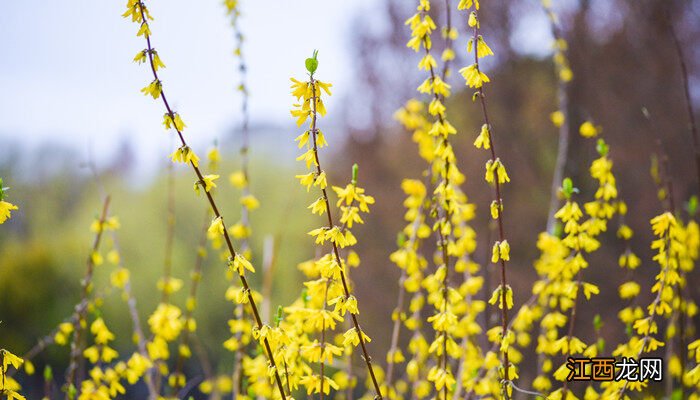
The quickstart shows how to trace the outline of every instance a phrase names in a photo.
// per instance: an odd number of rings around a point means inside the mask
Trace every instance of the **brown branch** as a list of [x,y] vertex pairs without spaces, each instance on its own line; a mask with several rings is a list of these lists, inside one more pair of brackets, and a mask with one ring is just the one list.
[[[371,378],[376,394],[376,399],[380,400],[383,398],[381,392],[380,387],[374,372],[371,359],[367,350],[363,333],[356,315],[351,313],[351,318],[360,342],[364,360]],[[312,121],[310,130],[312,134],[313,144],[313,149],[318,176],[322,173],[321,167],[318,154],[317,135],[318,131],[316,127],[317,116],[316,103],[316,82],[312,75],[309,80],[312,86]],[[331,213],[331,209],[326,188],[322,188],[321,191],[325,203],[328,225],[328,229],[332,229],[334,225]],[[345,273],[341,267],[340,276],[346,298],[350,296],[350,292]],[[343,265],[336,242],[332,242],[333,252],[337,263],[341,266]],[[323,376],[322,381],[323,386]]]
[[[500,262],[500,277],[502,290],[501,293],[501,317],[502,335],[505,336],[508,329],[508,311],[506,299],[507,278],[506,273],[505,261],[501,257]],[[498,212],[497,215],[499,241],[502,242],[507,239],[505,237],[503,215],[503,206],[497,168],[493,169],[493,177],[495,188],[495,200]],[[490,123],[487,108],[486,99],[482,85],[478,89],[478,97],[480,101],[484,122],[487,126],[489,131],[489,135],[491,158],[492,163],[497,161],[495,143],[492,126]],[[504,374],[502,387],[506,400],[510,399],[508,393],[505,387],[505,382],[509,381],[509,367],[508,350],[502,352],[503,368]],[[473,39],[474,43],[473,48],[475,67],[478,73],[481,73],[479,63],[478,50],[479,23],[477,22],[474,27],[473,32]]]
[[[239,273],[239,277],[242,285],[248,296],[248,300],[253,314],[255,323],[259,329],[262,329],[263,323],[261,318],[251,290],[247,280],[244,274]],[[275,379],[282,399],[285,400],[286,396],[284,389],[274,358],[274,354],[267,338],[263,338],[263,346],[266,352],[270,365],[274,370]],[[153,59],[153,49],[151,43],[150,36],[145,34],[149,62],[154,79],[160,83]],[[227,229],[224,229],[223,234],[229,254],[231,259],[235,259],[237,253],[234,248]],[[205,190],[206,197],[214,214],[215,218],[223,218],[211,194]],[[160,97],[169,116],[174,119],[175,115],[170,106],[165,95],[165,91],[161,88]],[[195,162],[189,161],[195,174],[199,181],[204,182],[204,176]],[[188,146],[182,133],[178,127],[173,126],[183,147]],[[144,10],[145,6],[143,0],[136,4],[139,5],[142,22],[147,24]]]
[[681,70],[681,74],[687,113],[689,120],[689,124],[688,128],[691,134],[692,139],[696,165],[698,182],[698,188],[700,194],[700,140],[696,123],[692,101],[690,94],[689,85],[688,71],[682,47],[675,30],[668,10],[666,10],[669,29],[674,45]]
[[[78,309],[76,305],[76,311],[77,317],[74,324],[75,330],[71,344],[70,363],[66,375],[66,387],[69,388],[73,385],[77,386],[81,383],[76,380],[76,373],[78,368],[78,364],[83,351],[82,347],[83,341],[82,335],[86,322],[87,306]],[[108,196],[104,199],[102,211],[99,221],[99,227],[94,238],[90,253],[87,258],[86,265],[86,272],[82,282],[82,292],[79,304],[87,303],[92,287],[92,279],[95,265],[93,259],[93,254],[98,251],[104,231],[104,222],[106,221],[110,202],[110,197]],[[66,390],[66,400],[69,399],[70,390]]]

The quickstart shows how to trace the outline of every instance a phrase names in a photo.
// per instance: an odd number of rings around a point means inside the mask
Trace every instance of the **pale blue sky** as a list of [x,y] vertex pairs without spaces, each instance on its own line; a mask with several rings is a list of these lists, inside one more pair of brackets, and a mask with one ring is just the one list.
[[[145,47],[143,39],[135,36],[138,26],[121,17],[126,1],[67,0],[63,1],[23,0],[6,2],[0,17],[0,138],[16,139],[29,147],[50,141],[66,143],[84,152],[90,147],[98,155],[108,155],[124,136],[140,144],[138,159],[152,165],[169,152],[171,143],[161,125],[163,105],[138,91],[152,79],[147,66],[132,63],[133,55]],[[343,96],[352,92],[350,31],[352,18],[364,7],[370,7],[373,0],[242,0],[242,28],[247,37],[245,52],[249,67],[250,108],[253,122],[269,121],[288,123],[291,100],[289,89],[289,76],[304,77],[303,61],[315,47],[320,49],[319,78],[334,83],[335,95],[326,102],[330,113]],[[234,37],[221,0],[149,0],[148,4],[155,19],[152,23],[153,43],[167,67],[161,74],[169,100],[188,125],[186,135],[195,148],[203,148],[239,123],[240,98],[235,89],[239,79],[236,61],[233,56]],[[541,47],[542,35],[548,35],[544,19],[535,15],[524,36],[536,35],[530,41]],[[539,25],[545,29],[532,30]]]
[[[18,138],[29,146],[53,139],[87,149],[90,144],[100,155],[117,144],[120,137],[138,137],[146,152],[165,150],[169,142],[161,126],[162,104],[142,95],[138,90],[151,80],[147,66],[131,63],[135,53],[145,47],[143,39],[135,36],[138,26],[121,17],[126,1],[73,0],[69,1],[22,0],[6,3],[0,16],[0,137]],[[235,90],[239,77],[236,62],[232,54],[235,40],[221,1],[150,0],[148,4],[155,19],[151,25],[154,45],[167,67],[161,74],[171,105],[180,111],[189,127],[186,133],[195,146],[204,146],[238,122],[240,99]],[[350,17],[368,1],[287,0],[265,1],[243,0],[242,28],[247,36],[245,51],[249,69],[252,119],[286,122],[291,100],[288,89],[290,76],[304,77],[303,61],[315,47],[321,49],[319,75],[339,88],[346,87],[350,69],[347,33]],[[330,99],[327,105],[332,108],[334,100]]]

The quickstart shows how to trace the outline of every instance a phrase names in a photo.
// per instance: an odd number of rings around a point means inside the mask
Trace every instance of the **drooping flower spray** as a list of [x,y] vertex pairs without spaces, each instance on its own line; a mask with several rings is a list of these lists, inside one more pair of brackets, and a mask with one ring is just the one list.
[[[308,207],[313,212],[327,217],[327,225],[309,232],[317,244],[323,245],[326,241],[330,242],[333,251],[321,257],[318,262],[321,279],[308,286],[309,297],[320,303],[320,307],[312,311],[309,317],[321,334],[321,340],[317,345],[319,352],[314,351],[321,366],[321,375],[308,375],[302,378],[302,384],[307,385],[307,393],[327,394],[326,381],[330,386],[333,382],[324,375],[324,360],[332,359],[333,347],[325,342],[324,331],[331,329],[349,312],[353,327],[344,334],[347,342],[360,347],[377,399],[383,398],[380,388],[366,345],[369,339],[359,324],[357,300],[351,291],[346,269],[347,264],[340,255],[340,249],[353,245],[358,241],[349,230],[335,224],[332,216],[329,198],[327,192],[327,176],[320,163],[319,149],[327,145],[324,134],[317,126],[318,117],[327,114],[322,98],[322,94],[330,95],[330,84],[317,80],[314,75],[318,67],[317,50],[312,57],[306,60],[306,68],[309,73],[309,81],[303,82],[292,78],[292,94],[300,103],[295,105],[292,114],[297,120],[297,125],[300,126],[310,119],[309,129],[297,137],[300,148],[305,147],[306,151],[296,159],[302,161],[311,172],[298,176],[300,183],[308,189],[312,186],[319,188],[321,196]],[[344,188],[334,188],[340,199],[338,205],[345,203],[341,223],[359,222],[359,211],[368,212],[368,204],[375,202],[371,196],[365,195],[363,190],[351,184]],[[326,305],[335,304],[334,310],[327,310]],[[358,203],[359,208],[354,205],[354,201]]]
[[[139,61],[148,62],[154,79],[142,91],[145,95],[149,95],[155,99],[161,98],[166,111],[163,117],[163,122],[166,128],[173,128],[176,132],[181,145],[171,156],[174,162],[189,164],[192,168],[197,178],[196,184],[202,188],[214,215],[209,231],[223,237],[229,254],[228,261],[229,268],[237,272],[242,285],[247,294],[249,304],[253,314],[255,323],[260,330],[264,326],[245,274],[245,270],[254,271],[253,265],[234,249],[229,233],[224,224],[223,218],[216,203],[209,190],[215,177],[203,174],[199,167],[199,159],[194,152],[188,145],[182,132],[186,127],[180,115],[171,108],[164,92],[162,83],[158,75],[158,70],[163,65],[157,52],[151,44],[151,33],[149,22],[152,18],[144,2],[139,0],[129,0],[126,5],[127,10],[122,16],[131,18],[132,22],[139,24],[138,36],[143,36],[146,42],[146,48],[140,52]],[[286,398],[282,381],[276,368],[276,364],[269,341],[265,338],[262,343],[270,364],[274,371],[274,377],[282,399]]]
[[502,185],[510,181],[505,166],[497,155],[494,139],[494,130],[489,119],[487,104],[483,84],[490,82],[490,78],[481,69],[480,61],[485,57],[494,54],[480,33],[479,0],[461,0],[458,6],[460,10],[471,10],[468,16],[468,24],[473,30],[473,34],[468,43],[468,53],[473,53],[474,63],[459,70],[465,80],[468,87],[475,90],[472,100],[480,103],[484,123],[475,143],[475,147],[490,150],[490,158],[486,164],[485,180],[494,187],[494,198],[490,207],[492,217],[497,221],[498,229],[498,239],[493,245],[491,262],[500,265],[500,284],[496,289],[489,302],[493,304],[497,303],[501,313],[501,331],[500,335],[502,364],[500,369],[501,379],[501,396],[506,399],[510,398],[512,388],[509,384],[511,378],[517,375],[515,368],[509,361],[509,343],[512,339],[512,334],[509,330],[508,310],[513,307],[513,292],[507,281],[506,262],[510,260],[510,246],[506,238],[503,219],[504,207],[502,196]]

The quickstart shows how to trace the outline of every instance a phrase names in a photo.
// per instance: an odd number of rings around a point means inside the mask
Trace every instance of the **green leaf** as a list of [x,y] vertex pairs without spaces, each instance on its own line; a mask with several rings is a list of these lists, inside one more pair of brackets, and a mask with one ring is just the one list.
[[573,193],[579,193],[578,189],[573,186],[573,183],[571,179],[567,177],[563,180],[561,189],[562,193],[566,199],[570,199]]
[[594,317],[593,322],[595,331],[600,331],[600,330],[602,327],[602,320],[600,314],[596,314]]
[[312,58],[307,58],[305,61],[305,66],[308,72],[309,72],[312,76],[318,67],[318,62],[317,58],[318,50],[314,50]]
[[598,152],[601,157],[607,156],[609,152],[609,147],[606,143],[601,137],[597,142],[596,147],[597,152]]
[[358,175],[359,167],[357,163],[354,163],[352,167],[352,182],[351,182],[353,186],[356,186],[357,184]]
[[407,240],[407,236],[406,235],[404,232],[399,232],[397,235],[396,243],[398,247],[403,247]]
[[692,195],[694,196],[691,196],[687,204],[687,210],[690,216],[695,216],[697,212],[698,208],[698,198],[696,195]]
[[49,382],[53,380],[53,375],[52,368],[48,365],[46,365],[44,369],[44,374],[43,372],[44,378],[45,382]]
[[672,393],[670,397],[670,400],[682,400],[684,397],[683,392],[683,388],[676,388]]

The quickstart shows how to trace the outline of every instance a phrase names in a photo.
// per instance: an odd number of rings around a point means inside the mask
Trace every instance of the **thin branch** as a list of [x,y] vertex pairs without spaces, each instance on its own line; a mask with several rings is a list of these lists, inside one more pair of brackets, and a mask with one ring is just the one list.
[[[274,372],[276,382],[282,399],[285,400],[286,396],[280,375],[277,370],[274,354],[267,338],[263,338],[263,346],[266,352],[267,357]],[[244,274],[239,273],[239,278],[244,289],[247,294],[249,303],[256,323],[258,328],[262,330],[263,324],[251,290],[247,280]],[[152,73],[155,81],[160,82],[154,63],[153,49],[151,43],[150,36],[145,34],[148,58]],[[224,229],[223,234],[230,257],[230,259],[235,259],[237,253],[234,248],[227,229]],[[205,190],[204,192],[214,214],[215,218],[223,218],[211,193]],[[174,121],[175,115],[166,98],[165,92],[162,88],[159,95],[168,114]],[[194,161],[190,161],[190,165],[199,181],[204,182],[204,177],[198,166]],[[139,7],[142,21],[146,24],[145,6],[143,0],[136,3]],[[183,147],[188,146],[182,133],[178,127],[173,126]]]
[[[66,373],[66,387],[69,388],[73,385],[77,387],[81,383],[75,380],[79,361],[82,356],[83,350],[82,346],[83,340],[82,336],[87,312],[87,307],[83,307],[78,309],[76,305],[76,310],[77,318],[74,324],[75,330],[71,344],[71,350],[69,367]],[[94,238],[90,253],[87,258],[86,265],[86,272],[82,282],[82,292],[79,304],[87,303],[92,287],[92,280],[95,264],[92,256],[98,251],[104,231],[104,224],[107,218],[110,201],[110,197],[106,196],[103,202],[103,206],[101,215],[99,219],[99,226]],[[70,390],[66,390],[66,400],[68,400],[69,396]]]

